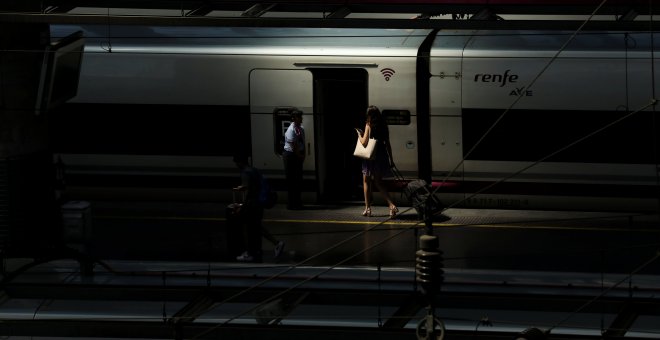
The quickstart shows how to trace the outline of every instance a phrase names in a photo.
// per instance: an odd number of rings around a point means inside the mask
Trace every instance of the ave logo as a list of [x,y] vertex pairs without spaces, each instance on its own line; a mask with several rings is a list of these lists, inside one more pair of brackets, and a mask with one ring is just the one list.
[[526,90],[524,86],[519,88],[516,87],[514,90],[510,91],[509,96],[524,96],[529,97],[533,96],[533,91],[531,90]]

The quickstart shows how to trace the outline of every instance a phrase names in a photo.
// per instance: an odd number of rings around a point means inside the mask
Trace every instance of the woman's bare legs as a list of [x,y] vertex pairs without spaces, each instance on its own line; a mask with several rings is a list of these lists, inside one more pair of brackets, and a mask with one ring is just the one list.
[[371,216],[371,207],[370,209],[371,203],[371,177],[365,174],[363,174],[363,188],[365,205],[365,209],[362,214],[364,216]]
[[382,181],[382,178],[376,175],[374,179],[375,183],[375,184],[378,189],[382,194],[386,201],[387,201],[390,212],[390,217],[394,217],[398,211],[398,209],[391,198],[387,189],[384,185]]

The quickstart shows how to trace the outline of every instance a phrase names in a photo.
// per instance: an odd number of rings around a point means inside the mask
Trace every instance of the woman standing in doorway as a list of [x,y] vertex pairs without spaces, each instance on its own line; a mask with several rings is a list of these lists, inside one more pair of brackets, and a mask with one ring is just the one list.
[[382,118],[381,112],[377,107],[372,105],[367,108],[365,129],[360,138],[362,145],[366,146],[370,138],[377,139],[376,154],[374,158],[370,160],[363,160],[362,168],[363,178],[363,186],[365,206],[362,216],[371,216],[371,209],[373,185],[374,183],[388,204],[390,217],[395,217],[398,210],[382,181],[383,177],[391,173],[391,166],[394,164],[391,147],[389,140],[389,130],[387,124]]

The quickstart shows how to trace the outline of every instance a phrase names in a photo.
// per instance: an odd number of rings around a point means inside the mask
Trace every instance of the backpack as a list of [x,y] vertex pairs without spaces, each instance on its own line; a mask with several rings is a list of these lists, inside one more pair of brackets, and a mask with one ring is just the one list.
[[260,179],[260,188],[258,197],[258,201],[261,206],[267,209],[272,208],[277,202],[278,197],[276,192],[272,190],[270,186],[266,177],[259,173]]

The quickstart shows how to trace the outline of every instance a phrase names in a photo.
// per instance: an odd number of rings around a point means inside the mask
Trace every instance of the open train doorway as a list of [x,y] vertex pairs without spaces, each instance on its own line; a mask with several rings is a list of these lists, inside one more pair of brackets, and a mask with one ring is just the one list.
[[314,80],[314,124],[316,147],[316,163],[319,198],[325,202],[343,202],[363,199],[362,188],[361,161],[352,155],[355,145],[357,136],[354,127],[364,128],[365,119],[364,113],[368,105],[368,74],[366,70],[355,68],[330,68],[328,69],[311,69]]

